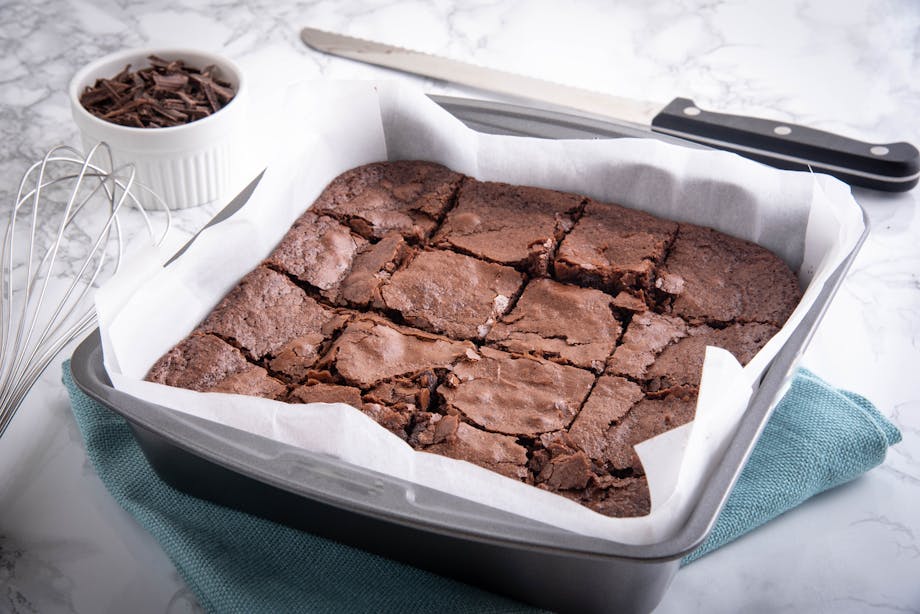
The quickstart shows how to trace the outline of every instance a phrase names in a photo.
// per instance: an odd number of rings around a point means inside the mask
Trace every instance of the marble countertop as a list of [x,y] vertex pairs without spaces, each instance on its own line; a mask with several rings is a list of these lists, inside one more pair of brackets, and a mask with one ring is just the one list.
[[[325,56],[307,50],[298,40],[299,27],[306,25],[392,43],[623,96],[666,101],[678,95],[692,98],[703,108],[796,122],[875,142],[905,140],[920,144],[920,9],[913,0],[859,1],[655,1],[641,3],[517,1],[328,0],[308,3],[181,1],[166,5],[150,0],[48,0],[38,3],[10,0],[0,4],[0,212],[7,215],[23,170],[56,143],[78,144],[65,93],[68,80],[81,65],[106,53],[126,47],[165,45],[196,47],[221,52],[239,61],[257,90],[293,78],[389,78],[405,80],[431,92],[468,96],[480,93]],[[819,496],[764,527],[679,572],[657,612],[920,612],[920,380],[916,373],[920,349],[920,190],[896,196],[855,189],[873,230],[804,358],[804,365],[831,382],[866,396],[903,431],[904,441],[890,451],[885,463],[860,479]],[[111,499],[89,465],[59,377],[66,351],[47,369],[0,443],[0,611],[105,613],[192,612],[201,610],[155,542]],[[175,223],[192,234],[217,209],[216,205],[180,212]]]

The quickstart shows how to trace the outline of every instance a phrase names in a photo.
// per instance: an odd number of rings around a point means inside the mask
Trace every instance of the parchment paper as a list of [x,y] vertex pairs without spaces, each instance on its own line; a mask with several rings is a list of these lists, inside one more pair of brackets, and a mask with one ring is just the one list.
[[[276,157],[247,205],[230,219],[204,232],[181,258],[164,269],[160,267],[172,251],[149,252],[98,292],[97,302],[106,368],[116,388],[142,399],[317,452],[332,454],[343,460],[583,534],[633,544],[660,542],[683,524],[707,475],[720,457],[745,408],[757,378],[810,305],[829,274],[853,247],[862,229],[862,216],[846,185],[828,177],[774,170],[727,153],[693,150],[644,139],[559,141],[486,135],[471,131],[416,90],[390,83],[324,82],[299,83],[287,91],[283,127],[272,134]],[[351,167],[386,159],[422,159],[434,161],[477,178],[570,191],[636,208],[672,219],[710,226],[770,248],[798,272],[806,294],[787,324],[744,369],[728,351],[707,348],[695,421],[637,446],[651,489],[652,511],[646,518],[610,519],[564,498],[461,461],[415,451],[355,408],[341,404],[292,405],[254,397],[189,391],[141,381],[152,364],[197,325],[229,289],[271,251],[296,218],[334,177]]]

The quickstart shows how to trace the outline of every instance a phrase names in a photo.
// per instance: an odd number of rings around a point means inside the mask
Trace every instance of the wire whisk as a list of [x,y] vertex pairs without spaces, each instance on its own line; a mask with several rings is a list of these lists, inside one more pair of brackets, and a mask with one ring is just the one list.
[[[163,241],[171,225],[170,210],[157,195],[135,181],[135,171],[131,164],[115,168],[109,146],[100,142],[85,155],[67,146],[55,147],[24,173],[5,231],[0,259],[0,438],[6,430],[30,389],[50,363],[69,343],[86,335],[96,325],[91,291],[119,270],[125,251],[126,228],[141,224],[135,233],[157,245]],[[148,191],[164,213],[153,216],[142,208],[136,194],[139,190]]]

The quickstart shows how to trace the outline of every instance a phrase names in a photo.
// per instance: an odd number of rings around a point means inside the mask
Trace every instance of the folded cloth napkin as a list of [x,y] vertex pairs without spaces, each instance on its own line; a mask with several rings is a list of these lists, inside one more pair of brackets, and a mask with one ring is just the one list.
[[[118,503],[157,539],[205,610],[215,612],[531,612],[530,607],[430,573],[183,494],[162,482],[148,465],[124,420],[83,394],[72,381],[69,362],[64,364],[63,376],[88,455],[102,481]],[[707,540],[682,562],[687,564],[805,501],[813,495],[854,478],[882,462],[888,447],[900,441],[900,432],[863,397],[831,387],[810,372],[801,369],[766,426]]]

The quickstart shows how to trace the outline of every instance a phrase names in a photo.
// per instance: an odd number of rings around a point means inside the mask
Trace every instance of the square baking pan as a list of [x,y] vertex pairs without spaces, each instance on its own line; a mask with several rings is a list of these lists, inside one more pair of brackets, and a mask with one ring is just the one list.
[[[156,405],[114,389],[106,373],[98,330],[74,351],[71,366],[75,382],[85,393],[125,419],[153,468],[164,481],[184,492],[491,590],[542,608],[563,612],[649,612],[659,603],[684,556],[703,543],[772,410],[786,388],[796,364],[868,233],[868,222],[858,242],[828,280],[815,303],[767,368],[722,458],[707,480],[685,524],[667,539],[648,545],[631,545],[580,535],[344,462],[333,457],[298,448]],[[653,138],[700,148],[629,125],[500,103],[432,96],[437,103],[475,130],[489,133],[547,138]],[[208,224],[214,225],[233,214],[250,196],[258,178]]]

